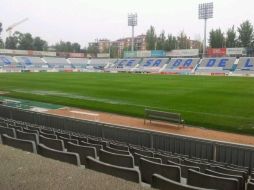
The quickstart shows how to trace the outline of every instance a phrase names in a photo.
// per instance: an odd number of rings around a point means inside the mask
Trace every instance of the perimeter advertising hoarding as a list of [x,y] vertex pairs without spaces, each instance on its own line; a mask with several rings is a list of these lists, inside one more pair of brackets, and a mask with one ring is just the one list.
[[97,56],[97,58],[110,58],[110,54],[108,53],[98,53]]
[[69,53],[69,57],[72,58],[84,58],[85,56],[85,54],[83,53]]
[[130,58],[137,57],[137,52],[135,51],[125,51],[124,54],[124,58]]
[[98,56],[96,54],[90,53],[89,54],[88,53],[86,57],[90,59],[91,58],[96,58]]
[[57,56],[62,57],[66,57],[70,58],[68,57],[73,58],[84,58],[85,56],[85,54],[83,53],[76,53],[62,52],[57,52]]
[[181,49],[179,50],[173,50],[169,52],[166,53],[166,56],[169,57],[190,57],[199,56],[199,49]]
[[30,51],[24,50],[17,50],[5,49],[1,49],[0,52],[1,54],[5,54],[18,55],[30,55],[29,52]]
[[211,57],[221,57],[226,56],[227,51],[226,48],[208,48],[207,51],[208,56]]
[[29,55],[29,51],[23,50],[13,50],[13,54],[22,55]]
[[151,53],[151,57],[165,57],[166,54],[164,50],[152,50]]
[[226,54],[229,55],[246,55],[246,49],[244,48],[227,48],[226,50]]
[[12,50],[6,49],[0,49],[0,54],[12,54]]
[[4,49],[0,49],[0,54],[4,54],[17,55],[32,56],[56,56],[56,52],[39,51],[25,50],[20,50]]
[[32,54],[29,55],[38,56],[42,56],[55,57],[56,56],[56,52],[41,51],[30,51],[28,52]]
[[151,51],[137,51],[137,57],[141,58],[144,57],[151,57]]
[[56,52],[57,56],[62,57],[69,57],[69,53],[67,52],[57,52],[57,54]]

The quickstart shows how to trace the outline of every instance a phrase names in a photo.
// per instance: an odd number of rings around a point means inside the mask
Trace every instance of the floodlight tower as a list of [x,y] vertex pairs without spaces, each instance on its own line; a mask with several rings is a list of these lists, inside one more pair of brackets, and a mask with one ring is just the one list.
[[128,16],[128,26],[131,26],[132,28],[132,43],[131,50],[133,53],[134,49],[134,27],[137,26],[137,13],[129,13]]
[[204,21],[204,33],[203,50],[203,57],[205,56],[206,50],[206,43],[207,39],[206,35],[207,31],[206,33],[207,27],[207,20],[211,18],[213,18],[213,11],[214,5],[213,7],[213,2],[209,3],[207,3],[199,4],[199,19],[205,20]]

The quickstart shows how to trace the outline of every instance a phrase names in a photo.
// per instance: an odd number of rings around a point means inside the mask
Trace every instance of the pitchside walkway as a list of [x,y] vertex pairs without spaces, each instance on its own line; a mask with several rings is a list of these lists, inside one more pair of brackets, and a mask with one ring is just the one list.
[[38,111],[43,110],[49,110],[62,108],[63,106],[60,105],[47,103],[35,101],[27,100],[20,99],[7,97],[5,96],[1,96],[1,95],[8,94],[8,92],[6,92],[0,91],[0,101],[1,102],[5,105],[11,107],[16,108],[20,108],[26,110]]
[[[142,129],[158,131],[160,132],[171,133],[189,136],[202,138],[206,139],[222,141],[226,141],[234,143],[246,144],[250,145],[254,145],[254,137],[252,136],[223,132],[212,130],[201,128],[187,126],[183,128],[179,128],[178,126],[173,124],[171,125],[167,123],[159,122],[155,122],[144,124],[144,120],[142,119],[132,117],[122,116],[114,114],[101,112],[97,112],[89,110],[78,109],[72,108],[73,109],[67,108],[62,108],[60,109],[50,110],[46,113],[68,117],[73,117],[72,111],[79,111],[91,113],[98,114],[99,120],[101,122],[109,123],[119,125],[127,126],[133,128],[138,128]],[[94,120],[91,116],[83,114],[78,114],[74,117],[79,119]]]

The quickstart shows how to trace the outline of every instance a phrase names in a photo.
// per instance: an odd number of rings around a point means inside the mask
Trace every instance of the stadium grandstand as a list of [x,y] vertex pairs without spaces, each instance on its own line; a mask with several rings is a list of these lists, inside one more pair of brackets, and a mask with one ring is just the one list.
[[15,56],[14,59],[17,60],[18,63],[22,65],[23,70],[27,70],[29,71],[36,72],[36,71],[38,72],[47,70],[49,67],[49,65],[43,61],[40,57],[33,57],[29,56],[31,57],[25,56]]
[[172,58],[165,68],[163,69],[163,73],[168,74],[190,74],[194,73],[194,72],[196,68],[199,63],[200,59],[198,58]]
[[107,71],[113,71],[126,72],[130,72],[138,66],[141,61],[141,59],[120,59],[118,60],[108,68],[107,67]]
[[70,63],[68,63],[67,59],[59,57],[43,57],[42,60],[46,62],[49,66],[49,70],[52,71],[71,71],[72,69],[72,67]]
[[22,70],[22,65],[16,61],[14,59],[12,56],[2,55],[0,55],[0,65],[2,72],[18,72]]
[[74,71],[79,71],[81,72],[86,70],[86,67],[88,63],[88,59],[86,58],[68,58],[69,62],[70,62],[74,69]]
[[0,55],[0,72],[23,72],[27,71],[32,72],[40,72],[44,71],[53,72],[63,72],[61,71],[70,72],[120,72],[147,73],[190,75],[216,75],[239,76],[253,76],[254,70],[253,72],[254,57],[214,57],[200,58],[180,58],[164,58],[166,57],[158,58],[137,58],[117,59],[95,58],[76,58],[50,57],[46,57],[10,55]]
[[90,59],[88,60],[88,64],[87,68],[92,70],[93,71],[99,70],[104,71],[104,68],[110,67],[111,65],[115,63],[117,59],[105,59],[101,58],[103,59]]
[[238,61],[237,65],[236,66],[236,70],[235,68],[234,74],[238,75],[243,76],[247,75],[252,76],[254,75],[254,58],[252,57],[241,57]]
[[140,64],[139,67],[134,70],[136,72],[155,73],[158,73],[165,67],[169,60],[168,58],[144,58]]
[[233,72],[234,67],[233,67],[236,61],[236,58],[228,57],[224,57],[222,58],[206,58],[202,59],[200,63],[197,67],[196,74],[201,75],[228,75],[228,74]]
[[0,72],[22,72],[26,71],[33,72],[39,72],[43,71],[54,72],[62,71],[85,72],[96,72],[100,71],[111,72],[130,72],[171,74],[190,75],[218,75],[241,76],[253,76],[253,67],[254,57],[223,57],[197,58],[172,58],[139,58],[117,59],[95,58],[79,58],[45,57],[12,55],[0,55]]

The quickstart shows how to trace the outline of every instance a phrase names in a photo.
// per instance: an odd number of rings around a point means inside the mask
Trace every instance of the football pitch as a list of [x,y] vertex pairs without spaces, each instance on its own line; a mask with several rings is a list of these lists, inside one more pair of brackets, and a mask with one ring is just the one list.
[[254,134],[254,78],[234,77],[189,76],[150,75],[144,74],[120,74],[98,73],[2,73],[0,76],[0,91],[6,91],[10,92],[6,96],[75,107],[115,113],[139,117],[143,117],[145,108],[157,109],[158,110],[181,113],[187,124],[201,127],[247,134]]

